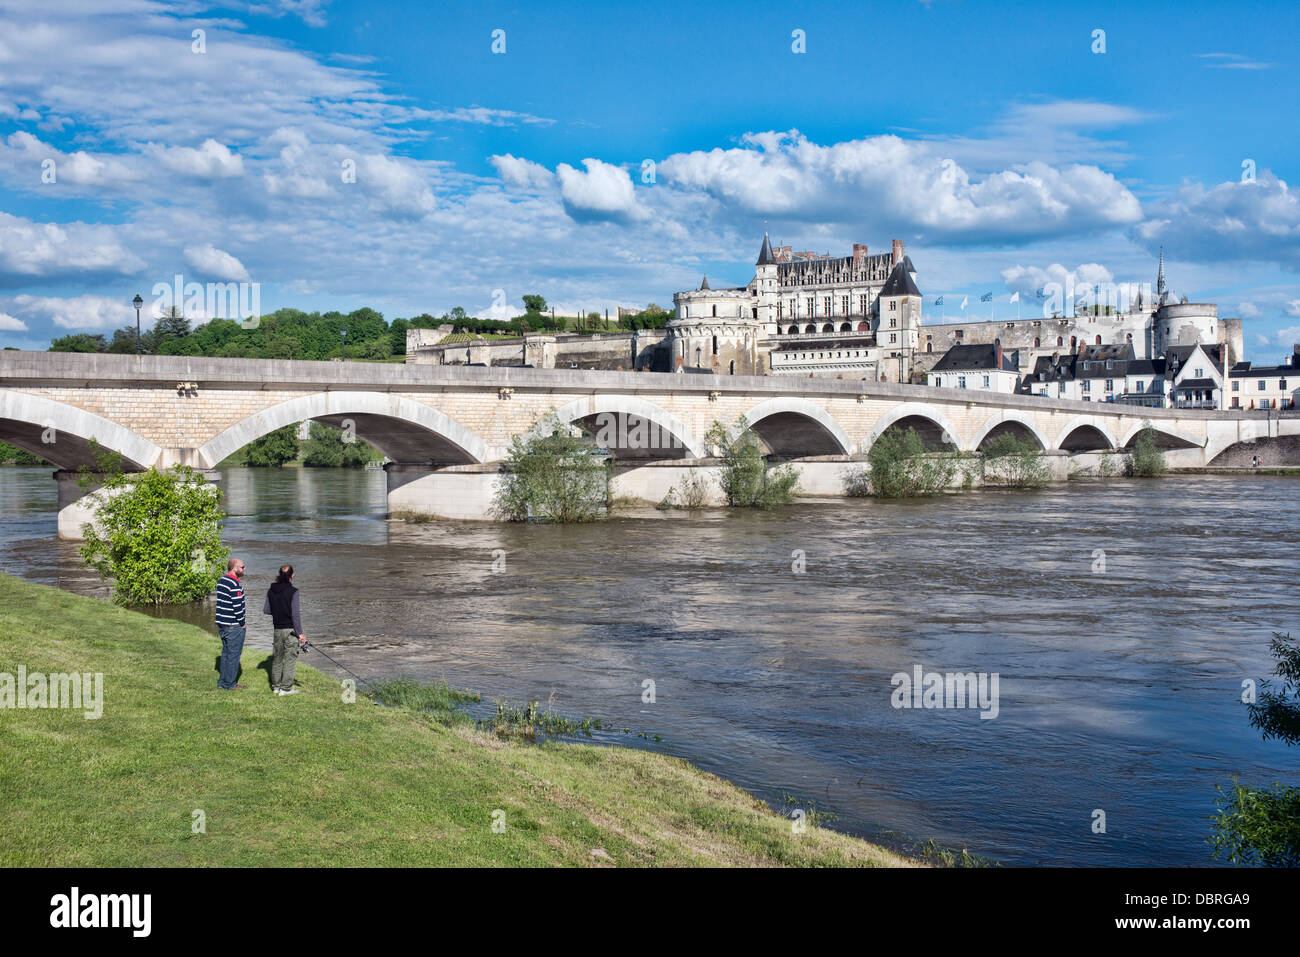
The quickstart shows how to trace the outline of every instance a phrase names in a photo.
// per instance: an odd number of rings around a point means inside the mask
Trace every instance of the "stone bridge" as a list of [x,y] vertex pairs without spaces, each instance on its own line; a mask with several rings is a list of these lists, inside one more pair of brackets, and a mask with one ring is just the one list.
[[844,473],[887,428],[915,428],[930,448],[975,451],[1003,432],[1031,440],[1053,456],[1055,476],[1065,478],[1072,462],[1127,447],[1147,422],[1153,426],[1173,468],[1204,466],[1233,446],[1300,434],[1300,418],[1260,413],[1157,409],[866,381],[510,368],[264,360],[0,351],[0,438],[55,463],[60,484],[60,534],[75,538],[87,511],[75,503],[84,494],[70,473],[94,462],[90,440],[119,454],[131,470],[184,463],[206,472],[251,441],[283,426],[311,419],[350,429],[388,456],[389,510],[452,518],[485,518],[509,443],[550,415],[592,433],[615,458],[616,493],[655,503],[691,469],[709,469],[705,437],[711,425],[746,418],[773,458],[797,462],[805,495],[842,495]]

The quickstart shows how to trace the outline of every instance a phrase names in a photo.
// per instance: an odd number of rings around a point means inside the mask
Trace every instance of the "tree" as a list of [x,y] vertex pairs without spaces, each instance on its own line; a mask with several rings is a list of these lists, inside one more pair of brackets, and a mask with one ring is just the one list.
[[313,421],[309,428],[309,438],[303,445],[303,464],[308,467],[344,467],[359,468],[383,458],[382,454],[366,443],[357,439],[354,434]]
[[103,334],[95,334],[77,333],[54,339],[48,351],[57,352],[97,353],[106,351],[108,344]]
[[188,466],[177,466],[161,471],[153,467],[144,473],[128,474],[121,470],[120,461],[100,454],[97,469],[108,474],[93,521],[82,526],[84,542],[80,550],[83,561],[113,583],[113,601],[125,605],[157,605],[186,603],[202,599],[214,589],[229,551],[221,543],[221,491]]
[[1167,470],[1164,453],[1158,448],[1155,429],[1147,422],[1138,434],[1133,443],[1133,449],[1128,459],[1126,470],[1128,475],[1135,477],[1152,477],[1163,475]]
[[526,313],[532,315],[538,315],[546,312],[548,308],[547,302],[541,295],[533,294],[529,294],[522,297]]
[[1050,466],[1039,448],[1032,440],[1019,438],[1010,432],[1003,432],[989,441],[983,450],[984,464],[984,484],[998,484],[1013,488],[1037,488],[1047,485],[1051,477]]
[[594,521],[607,514],[609,499],[609,466],[596,455],[593,447],[552,416],[542,421],[527,435],[517,436],[512,440],[503,476],[496,493],[494,509],[501,518],[519,522],[531,519],[561,523]]
[[251,467],[281,467],[286,463],[295,460],[299,453],[299,445],[297,436],[298,424],[292,424],[275,430],[253,441],[247,447],[246,464]]
[[[1211,844],[1215,858],[1224,857],[1236,865],[1300,866],[1300,787],[1289,787],[1276,782],[1269,789],[1255,789],[1240,785],[1234,777],[1231,793],[1219,787],[1219,812],[1214,821]],[[1282,680],[1279,687],[1267,679],[1261,683],[1257,701],[1246,700],[1250,725],[1260,731],[1265,741],[1275,737],[1288,745],[1300,744],[1300,646],[1290,634],[1274,633],[1269,648],[1277,664],[1273,674]]]
[[850,496],[871,495],[882,498],[902,498],[934,495],[950,487],[957,471],[957,460],[949,455],[928,453],[922,438],[911,427],[904,431],[890,427],[873,442],[867,454],[868,468],[849,475],[846,481],[846,491]]
[[173,306],[166,315],[157,320],[154,327],[154,338],[158,347],[170,340],[182,339],[190,334],[191,330],[190,323],[178,307]]
[[718,481],[724,497],[730,506],[769,509],[791,502],[799,475],[789,463],[769,469],[762,455],[758,440],[743,415],[730,433],[720,422],[715,421],[707,435],[706,441],[721,453],[722,473]]
[[301,343],[297,338],[286,336],[277,336],[268,343],[266,349],[268,359],[294,359],[301,355],[302,348]]

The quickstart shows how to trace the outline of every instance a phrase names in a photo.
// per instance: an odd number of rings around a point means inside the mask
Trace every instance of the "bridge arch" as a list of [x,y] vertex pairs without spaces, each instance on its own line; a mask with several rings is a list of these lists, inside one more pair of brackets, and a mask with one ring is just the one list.
[[971,450],[979,450],[980,446],[996,431],[1009,431],[1017,435],[1027,434],[1034,439],[1042,450],[1050,449],[1050,444],[1042,432],[1030,416],[1023,416],[1013,412],[1005,411],[993,415],[977,433],[971,444]]
[[911,425],[904,420],[914,419],[921,428],[922,437],[926,439],[927,446],[938,446],[951,445],[959,450],[963,449],[960,434],[947,417],[935,406],[927,403],[913,402],[905,402],[886,413],[878,419],[862,449],[864,454],[886,430],[895,425]]
[[[90,445],[92,439],[106,450],[120,454],[127,469],[143,470],[158,462],[161,450],[156,444],[115,422],[79,408],[34,394],[0,390],[0,439],[41,457],[62,469],[69,470],[96,465],[96,457]],[[54,429],[53,442],[44,442],[43,438],[49,429]]]
[[838,422],[822,407],[808,400],[791,396],[780,396],[761,402],[745,414],[749,427],[762,438],[774,454],[786,457],[853,454],[853,443]]
[[[1117,445],[1112,435],[1101,418],[1094,415],[1080,415],[1069,421],[1058,433],[1056,448],[1065,451],[1085,451],[1114,450]],[[1098,437],[1103,444],[1097,444]]]
[[[657,405],[635,396],[614,394],[596,394],[572,401],[548,413],[566,425],[575,423],[593,433],[609,447],[615,458],[701,458],[707,454],[704,445],[681,419]],[[545,422],[534,427],[531,434],[536,434]]]
[[252,441],[284,426],[315,419],[338,427],[349,418],[355,423],[357,435],[395,461],[408,463],[473,464],[491,461],[490,448],[481,438],[437,409],[406,398],[378,392],[329,391],[304,395],[275,405],[246,417],[210,440],[199,449],[197,457],[201,465],[209,468]]
[[1128,429],[1117,447],[1128,448],[1140,432],[1149,425],[1155,430],[1157,443],[1160,448],[1168,449],[1177,448],[1201,448],[1205,444],[1203,439],[1189,434],[1183,429],[1161,420],[1158,424],[1153,422],[1140,422]]

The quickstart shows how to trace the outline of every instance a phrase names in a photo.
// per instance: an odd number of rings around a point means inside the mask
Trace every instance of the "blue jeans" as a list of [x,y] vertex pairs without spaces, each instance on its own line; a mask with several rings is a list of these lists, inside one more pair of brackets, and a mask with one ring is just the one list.
[[225,689],[233,688],[237,682],[240,668],[240,662],[246,631],[245,626],[218,626],[222,645],[219,673],[218,688]]

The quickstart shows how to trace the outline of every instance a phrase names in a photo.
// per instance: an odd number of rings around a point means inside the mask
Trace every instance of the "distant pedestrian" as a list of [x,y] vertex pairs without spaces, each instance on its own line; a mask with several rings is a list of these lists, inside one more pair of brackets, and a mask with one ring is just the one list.
[[275,582],[270,586],[262,613],[272,616],[274,629],[272,675],[273,690],[278,695],[288,695],[300,693],[293,687],[296,668],[296,659],[302,646],[306,644],[308,638],[302,633],[299,591],[292,585],[294,571],[291,565],[283,565]]
[[241,656],[246,634],[246,606],[244,588],[241,580],[245,573],[245,563],[232,557],[228,562],[227,571],[218,581],[216,591],[216,609],[215,618],[222,644],[219,671],[218,688],[224,690],[244,689],[244,685],[238,684]]

